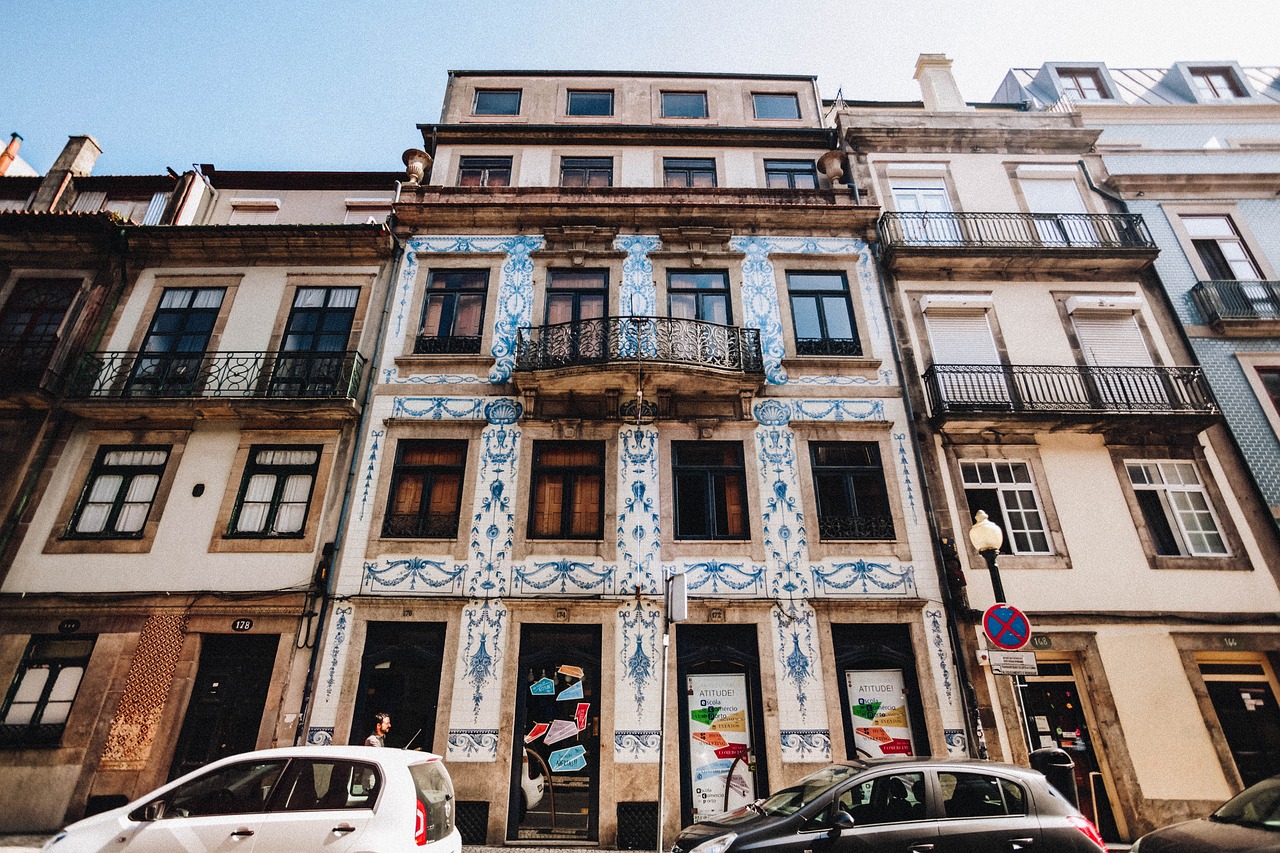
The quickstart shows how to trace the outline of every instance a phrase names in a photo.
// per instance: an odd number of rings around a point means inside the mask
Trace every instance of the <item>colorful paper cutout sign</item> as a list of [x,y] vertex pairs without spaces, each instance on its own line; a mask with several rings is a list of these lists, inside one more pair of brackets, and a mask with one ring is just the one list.
[[583,698],[584,694],[582,682],[578,682],[563,690],[557,697],[558,701],[577,699]]
[[552,772],[571,772],[584,769],[586,765],[585,754],[585,747],[578,745],[569,748],[553,752],[549,757],[548,764]]
[[707,744],[714,748],[719,748],[724,746],[728,743],[723,736],[717,732],[693,732],[692,737],[697,740]]
[[546,723],[536,723],[533,728],[524,738],[524,743],[529,743],[540,737],[547,732],[549,725]]
[[708,706],[690,710],[690,715],[693,721],[709,726],[718,715],[721,710],[719,706]]
[[878,701],[861,701],[851,706],[851,711],[854,716],[868,720],[874,720],[882,702]]
[[734,759],[747,754],[749,750],[747,744],[736,743],[732,743],[715,750],[715,754],[718,758],[725,759]]
[[579,731],[585,729],[590,707],[590,703],[579,703],[575,714],[575,718]]
[[569,677],[582,678],[584,674],[583,668],[570,665],[561,665],[557,671],[558,673]]
[[695,771],[695,780],[700,781],[717,776],[723,776],[728,773],[732,765],[732,760],[726,759],[722,759],[705,764],[699,767]]
[[534,695],[553,695],[555,691],[555,686],[554,682],[551,678],[545,677],[530,685],[530,692]]
[[718,718],[710,727],[713,731],[746,732],[746,716],[744,710],[740,710],[731,714]]
[[554,720],[550,725],[549,730],[544,738],[544,743],[550,745],[577,735],[580,730],[575,721],[563,720]]

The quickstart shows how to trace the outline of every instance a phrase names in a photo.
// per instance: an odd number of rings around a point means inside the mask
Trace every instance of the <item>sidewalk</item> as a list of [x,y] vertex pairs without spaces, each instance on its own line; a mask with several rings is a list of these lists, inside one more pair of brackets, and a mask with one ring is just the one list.
[[[0,836],[0,853],[38,853],[50,836],[42,835],[13,835],[9,836]],[[511,847],[463,846],[463,853],[584,853],[588,850],[602,850],[605,848],[593,848]],[[1113,853],[1122,853],[1129,850],[1129,844],[1110,844],[1107,849]]]

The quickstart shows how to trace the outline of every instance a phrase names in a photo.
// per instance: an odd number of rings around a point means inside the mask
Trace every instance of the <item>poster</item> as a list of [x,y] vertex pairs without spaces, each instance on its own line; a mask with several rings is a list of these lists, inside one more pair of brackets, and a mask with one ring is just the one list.
[[754,768],[751,762],[751,730],[748,710],[749,696],[745,675],[688,675],[688,746],[694,822],[740,807],[756,799]]
[[877,670],[846,670],[845,675],[857,757],[915,756],[902,669],[882,669]]

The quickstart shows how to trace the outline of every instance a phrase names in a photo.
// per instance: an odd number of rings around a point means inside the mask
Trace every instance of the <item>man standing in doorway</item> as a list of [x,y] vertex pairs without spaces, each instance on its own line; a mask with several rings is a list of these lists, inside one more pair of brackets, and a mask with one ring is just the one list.
[[385,747],[385,738],[391,727],[391,719],[389,714],[385,712],[379,712],[374,714],[374,718],[375,724],[372,732],[364,741],[364,746],[381,747]]

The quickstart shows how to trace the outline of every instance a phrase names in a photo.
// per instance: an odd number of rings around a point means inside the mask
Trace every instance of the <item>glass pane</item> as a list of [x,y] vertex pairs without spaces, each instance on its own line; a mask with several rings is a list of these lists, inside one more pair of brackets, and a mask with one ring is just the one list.
[[484,301],[484,297],[479,294],[459,294],[456,298],[456,311],[453,332],[454,336],[469,337],[478,337],[481,332],[480,326]]
[[286,479],[282,500],[290,503],[305,502],[309,499],[313,477],[309,474],[293,474]]
[[329,306],[335,308],[354,308],[358,304],[359,288],[332,288],[329,292]]
[[837,273],[809,272],[789,272],[787,276],[788,288],[792,290],[805,290],[847,291],[845,277]]
[[707,511],[707,489],[708,483],[704,474],[678,474],[675,479],[676,519],[676,537],[685,538],[704,537],[710,534],[710,526]]
[[421,334],[428,337],[441,336],[441,320],[447,301],[456,297],[443,294],[433,294],[428,297],[424,313],[424,317]]
[[2,722],[3,724],[14,725],[24,725],[28,724],[32,721],[36,707],[35,702],[19,702],[15,701],[11,705]]
[[793,296],[791,300],[796,337],[800,339],[819,339],[823,337],[818,307],[817,298]]
[[823,297],[822,302],[827,328],[827,338],[845,340],[854,338],[852,323],[847,302],[843,296]]
[[162,309],[174,309],[187,307],[190,303],[194,294],[194,290],[182,288],[184,289],[166,289],[162,294],[158,307]]
[[255,455],[256,462],[261,465],[280,465],[297,466],[314,464],[318,457],[318,452],[314,450],[298,450],[272,449],[258,451]]
[[766,176],[766,186],[769,188],[780,188],[782,189],[791,188],[790,176],[788,174],[768,173]]
[[69,714],[72,706],[72,701],[58,701],[60,702],[49,701],[45,706],[40,719],[41,724],[54,725],[64,725]]
[[278,509],[274,526],[272,531],[280,534],[297,533],[302,531],[305,519],[306,505],[302,504],[282,504]]
[[224,293],[223,289],[218,288],[216,289],[202,289],[197,292],[194,299],[192,307],[199,309],[215,309],[221,306]]
[[14,696],[14,702],[36,702],[42,694],[46,683],[51,673],[51,666],[40,664],[29,666],[22,675],[18,688]]
[[1189,236],[1196,238],[1202,238],[1235,237],[1235,232],[1228,217],[1196,216],[1182,217],[1183,224]]
[[64,668],[59,672],[49,696],[49,701],[68,702],[74,699],[84,672],[84,668],[79,666],[69,666]]
[[127,504],[122,507],[115,526],[116,531],[122,533],[135,533],[141,530],[146,520],[149,509],[149,504]]
[[519,115],[521,90],[477,90],[475,98],[474,114],[481,115]]
[[248,502],[270,502],[275,489],[276,476],[271,474],[256,474],[251,477],[246,487],[244,499]]
[[74,528],[77,533],[94,533],[103,532],[110,507],[105,504],[87,504],[82,510]]
[[667,117],[694,118],[705,118],[707,114],[707,106],[706,93],[700,92],[681,93],[677,92],[663,92],[662,97],[662,116]]
[[269,504],[265,503],[244,503],[236,522],[236,532],[245,533],[259,533],[264,531]]
[[568,114],[572,116],[611,116],[613,112],[613,93],[608,91],[569,91],[568,96]]
[[154,474],[139,474],[132,479],[126,495],[126,501],[131,503],[138,502],[148,503],[152,500],[159,482],[159,476]]
[[88,500],[93,503],[111,503],[119,493],[124,481],[123,477],[119,475],[104,474],[98,476],[94,481],[90,489]]
[[701,297],[700,302],[702,310],[699,319],[705,322],[728,325],[729,321],[728,296],[706,294]]
[[324,307],[326,296],[326,289],[322,288],[311,288],[301,287],[296,291],[293,308],[315,308]]
[[689,293],[671,293],[670,298],[670,315],[674,318],[696,320],[697,308],[696,295]]
[[756,118],[763,119],[799,119],[798,97],[793,94],[753,94]]
[[942,791],[942,797],[946,816],[950,818],[995,816],[1005,814],[1004,797],[998,779],[977,773],[939,772],[938,778]]

